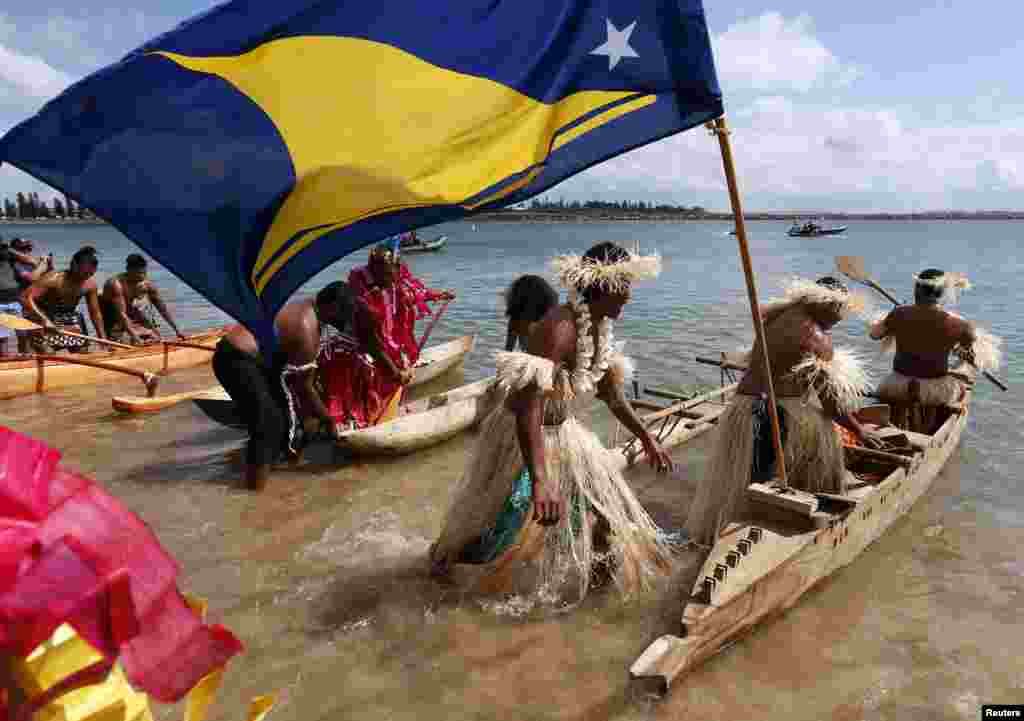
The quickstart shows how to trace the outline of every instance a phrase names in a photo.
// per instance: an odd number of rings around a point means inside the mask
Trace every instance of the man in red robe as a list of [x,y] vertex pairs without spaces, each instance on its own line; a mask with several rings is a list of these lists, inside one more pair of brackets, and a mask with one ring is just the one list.
[[431,290],[410,273],[399,257],[399,243],[389,242],[375,247],[370,253],[368,264],[351,270],[348,282],[357,299],[353,331],[328,343],[321,353],[320,370],[329,412],[341,425],[357,428],[375,425],[393,415],[402,388],[410,383],[420,350],[414,333],[416,321],[430,314],[427,303],[454,299],[454,292]]

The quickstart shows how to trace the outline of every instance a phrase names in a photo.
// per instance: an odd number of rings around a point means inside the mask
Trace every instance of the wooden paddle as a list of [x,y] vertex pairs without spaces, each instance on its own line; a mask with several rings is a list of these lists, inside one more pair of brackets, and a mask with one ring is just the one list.
[[160,377],[153,373],[122,367],[112,363],[78,358],[72,355],[30,354],[21,357],[28,360],[45,361],[52,361],[64,364],[87,366],[138,377],[145,384],[148,398],[154,397]]
[[[14,315],[5,313],[0,313],[0,324],[12,330],[21,331],[37,331],[46,330],[42,325]],[[117,348],[135,350],[137,347],[64,330],[54,329],[54,332],[67,336],[81,339]]]
[[[876,283],[865,270],[863,257],[855,256],[837,256],[835,260],[837,270],[844,275],[853,280],[874,289],[895,305],[901,305],[900,301]],[[987,371],[981,371],[986,378],[1003,391],[1007,391],[1008,387],[1002,382]],[[978,370],[974,363],[968,360],[966,361],[973,369]]]

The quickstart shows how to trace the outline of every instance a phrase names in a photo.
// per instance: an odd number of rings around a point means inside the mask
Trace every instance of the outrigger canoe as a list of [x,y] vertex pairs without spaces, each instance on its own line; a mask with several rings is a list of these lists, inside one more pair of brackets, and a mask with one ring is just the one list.
[[[425,349],[415,367],[413,380],[411,386],[419,385],[434,379],[461,363],[474,346],[476,336],[468,335],[445,343]],[[187,400],[193,400],[216,403],[230,403],[230,397],[220,385],[179,393],[152,397],[136,396],[117,396],[112,399],[112,405],[115,410],[126,413],[148,413],[157,412]],[[220,418],[224,417],[222,412],[214,419],[221,423]],[[209,411],[210,405],[202,405],[204,412]]]
[[93,361],[126,369],[163,375],[173,370],[201,365],[210,362],[213,349],[219,339],[227,332],[228,326],[187,337],[186,343],[209,347],[209,350],[177,345],[177,340],[155,343],[128,350],[98,351],[63,356],[58,359],[20,356],[0,358],[0,400],[62,388],[112,381],[122,375],[114,370],[73,363],[76,360]]
[[846,463],[859,479],[844,496],[796,492],[780,493],[776,485],[756,484],[749,486],[744,513],[726,527],[710,553],[692,550],[694,566],[703,559],[689,598],[684,602],[678,635],[663,635],[652,643],[633,664],[629,671],[634,684],[664,694],[671,685],[760,623],[793,607],[808,590],[854,560],[902,516],[924,494],[956,448],[967,421],[972,392],[969,388],[960,406],[945,408],[941,427],[931,435],[888,429],[903,439],[904,449],[888,453],[847,446]]

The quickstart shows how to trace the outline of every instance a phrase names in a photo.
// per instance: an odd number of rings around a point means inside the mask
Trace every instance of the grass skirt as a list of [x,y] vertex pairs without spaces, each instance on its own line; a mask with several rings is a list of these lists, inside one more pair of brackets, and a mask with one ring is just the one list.
[[[881,383],[878,390],[878,397],[883,401],[902,403],[919,402],[925,405],[936,405],[953,404],[959,401],[963,388],[961,381],[954,376],[948,375],[936,378],[915,378],[893,371]],[[909,383],[914,380],[918,381],[919,389],[919,398],[911,398],[909,394]]]
[[[581,600],[587,593],[594,570],[602,562],[608,563],[619,591],[626,597],[652,586],[657,577],[669,572],[670,553],[669,541],[644,510],[620,472],[611,464],[612,456],[596,436],[571,415],[560,425],[543,427],[546,471],[550,480],[558,485],[565,506],[558,524],[545,528],[532,519],[532,503],[515,540],[497,558],[478,567],[477,590],[485,592],[511,591],[536,594],[543,601]],[[518,441],[515,416],[502,404],[485,419],[478,441],[454,496],[440,535],[431,552],[433,561],[446,560],[457,565],[465,559],[464,550],[478,545],[480,539],[493,531],[522,477],[524,465]],[[595,527],[605,527],[607,537],[595,539]]]
[[[755,428],[754,416],[758,404],[763,402],[759,397],[736,394],[718,422],[714,447],[703,480],[699,486],[688,516],[686,528],[692,540],[703,545],[714,545],[719,532],[734,515],[744,492],[751,480],[754,449],[758,434],[765,434],[768,443],[772,440],[770,423]],[[846,475],[842,446],[833,427],[832,419],[825,414],[816,395],[805,398],[777,398],[784,414],[786,429],[784,451],[789,486],[811,492],[844,493]]]

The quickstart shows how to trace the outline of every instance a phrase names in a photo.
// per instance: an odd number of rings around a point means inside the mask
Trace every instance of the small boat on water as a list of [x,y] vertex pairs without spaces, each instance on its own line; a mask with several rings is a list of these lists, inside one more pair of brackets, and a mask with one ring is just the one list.
[[[233,408],[228,411],[216,408],[218,404],[231,404],[230,398],[225,390],[219,385],[179,393],[152,397],[136,396],[117,396],[112,399],[112,405],[115,410],[125,413],[146,413],[157,412],[187,400],[202,401],[198,405],[209,414],[217,413],[216,421],[222,418],[235,418]],[[462,362],[467,354],[472,351],[475,341],[475,336],[467,335],[460,338],[425,349],[415,367],[411,386],[420,385],[436,378]]]
[[[210,362],[215,344],[227,332],[229,325],[187,337],[186,343],[206,347],[199,348],[176,344],[178,340],[170,340],[130,349],[100,350],[63,356],[13,356],[0,358],[0,399],[6,399],[68,387],[108,382],[121,376],[117,368],[133,371],[164,374],[176,369],[198,366]],[[99,365],[84,365],[75,361],[95,362]],[[107,365],[113,368],[104,368],[100,365]]]
[[814,237],[840,234],[846,231],[848,226],[842,226],[826,227],[820,226],[813,222],[807,222],[802,224],[794,223],[787,232],[787,235],[794,237]]
[[414,242],[407,245],[403,243],[401,246],[401,253],[417,253],[438,251],[444,248],[448,239],[447,235],[442,235],[428,241],[418,242]]
[[903,445],[884,452],[846,445],[846,464],[858,479],[845,495],[813,494],[790,490],[784,494],[774,485],[751,483],[742,515],[728,524],[711,551],[689,550],[696,580],[681,610],[681,624],[677,635],[664,635],[654,641],[633,664],[629,671],[634,684],[659,693],[761,623],[793,607],[808,590],[854,560],[910,509],[929,487],[956,448],[967,422],[972,393],[970,388],[960,406],[945,409],[941,425],[931,436],[886,427],[888,406],[873,406],[875,422]]

